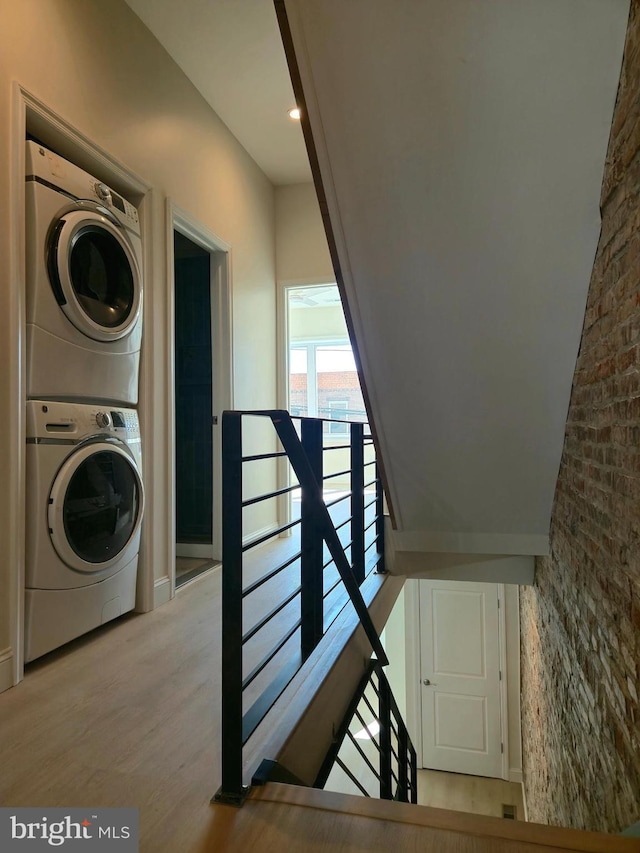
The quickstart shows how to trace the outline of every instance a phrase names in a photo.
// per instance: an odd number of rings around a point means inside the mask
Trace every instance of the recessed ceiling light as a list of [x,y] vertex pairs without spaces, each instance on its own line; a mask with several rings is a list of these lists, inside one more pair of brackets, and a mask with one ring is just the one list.
[[291,109],[288,112],[289,117],[294,120],[300,120],[301,116],[301,112],[299,107],[295,107]]

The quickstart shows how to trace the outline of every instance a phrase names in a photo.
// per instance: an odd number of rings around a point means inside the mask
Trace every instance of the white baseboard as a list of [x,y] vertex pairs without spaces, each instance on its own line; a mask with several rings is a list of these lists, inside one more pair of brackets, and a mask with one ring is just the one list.
[[164,604],[168,603],[171,597],[171,582],[169,577],[167,576],[155,580],[154,585],[154,599],[153,603],[154,609]]
[[176,543],[176,557],[214,559],[213,552],[213,545],[210,543]]
[[0,693],[8,689],[14,685],[13,674],[14,676],[13,667],[14,663],[13,658],[13,651],[11,647],[0,652]]
[[242,537],[242,545],[245,546],[258,539],[268,534],[277,530],[279,526],[277,523],[273,523]]
[[524,813],[524,821],[527,822],[529,821],[527,802],[524,781],[522,781],[521,784]]
[[518,768],[509,768],[508,774],[508,778],[510,782],[522,784],[523,778],[522,770]]

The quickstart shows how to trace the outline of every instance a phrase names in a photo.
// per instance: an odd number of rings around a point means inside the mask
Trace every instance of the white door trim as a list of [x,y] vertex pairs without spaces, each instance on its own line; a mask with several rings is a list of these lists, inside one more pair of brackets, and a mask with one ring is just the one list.
[[[24,572],[25,550],[24,540],[26,467],[24,405],[26,397],[25,356],[25,304],[24,269],[25,239],[25,139],[28,131],[62,155],[103,180],[137,203],[140,214],[142,239],[145,245],[145,277],[150,274],[153,225],[152,191],[149,184],[55,112],[18,82],[14,80],[11,95],[9,228],[11,235],[9,254],[9,279],[6,298],[5,330],[9,373],[8,410],[5,426],[5,446],[9,451],[7,492],[11,497],[8,508],[6,554],[9,567],[11,648],[2,651],[2,663],[12,660],[13,683],[17,684],[24,675]],[[139,566],[137,609],[148,610],[152,607],[153,565],[151,523],[142,526],[141,559]],[[143,358],[140,371],[140,410],[142,424],[146,412],[152,412],[153,391]],[[146,467],[144,460],[152,455],[153,433],[145,439],[148,454],[143,456],[143,473]],[[144,336],[152,337],[152,332],[147,325]]]
[[213,430],[213,501],[218,510],[214,512],[213,547],[221,552],[222,538],[222,523],[221,506],[222,492],[221,417],[223,410],[233,408],[232,303],[232,246],[168,197],[166,203],[166,266],[168,318],[166,343],[169,362],[168,375],[170,379],[167,395],[167,420],[170,452],[168,482],[169,520],[167,527],[167,552],[169,556],[170,596],[175,596],[175,560],[176,556],[175,493],[175,287],[174,229],[208,252],[211,257],[211,273],[212,349],[213,369],[212,378],[215,406],[214,415],[218,416],[218,428]]
[[415,749],[420,768],[422,765],[422,725],[420,661],[420,619],[419,596],[419,579],[406,579],[405,584],[405,633],[406,655],[405,659],[407,728]]
[[502,778],[506,780],[510,778],[509,770],[510,766],[509,758],[508,717],[508,696],[507,681],[508,677],[506,647],[506,609],[505,586],[497,583],[498,609],[499,664],[500,670],[500,712],[502,753]]

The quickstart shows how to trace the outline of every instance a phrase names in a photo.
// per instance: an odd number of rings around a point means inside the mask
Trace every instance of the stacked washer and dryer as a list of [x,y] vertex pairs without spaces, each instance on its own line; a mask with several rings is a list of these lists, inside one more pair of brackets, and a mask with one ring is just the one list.
[[135,604],[137,567],[144,494],[141,472],[140,430],[136,411],[141,338],[142,270],[140,230],[136,208],[109,187],[36,142],[26,142],[26,282],[27,464],[25,634],[25,661],[29,661],[132,609]]

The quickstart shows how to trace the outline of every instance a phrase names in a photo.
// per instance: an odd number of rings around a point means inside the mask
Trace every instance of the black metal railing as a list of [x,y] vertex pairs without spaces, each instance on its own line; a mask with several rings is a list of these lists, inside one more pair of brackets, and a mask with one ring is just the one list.
[[[348,445],[331,443],[331,435],[323,432],[326,419],[304,418],[294,419],[284,410],[252,412],[225,412],[222,417],[223,492],[222,619],[222,785],[215,797],[216,801],[241,802],[246,790],[243,784],[243,747],[299,669],[316,648],[331,623],[349,600],[353,605],[379,662],[387,659],[359,588],[369,571],[384,571],[384,497],[371,437],[364,423],[348,423]],[[270,500],[290,501],[282,523],[248,542],[243,541],[243,513]],[[243,424],[257,421],[271,423],[272,448],[268,452],[245,453],[243,447]],[[280,469],[280,479],[287,480],[272,491],[244,496],[257,479],[247,471],[264,463],[272,466],[267,475],[275,483],[277,466],[288,465],[286,476]],[[325,457],[339,450],[349,451],[349,467],[326,473]],[[273,553],[255,550],[260,546],[271,547]],[[341,483],[337,495],[331,483]]]
[[317,777],[314,787],[344,790],[346,784],[356,793],[371,797],[417,803],[417,764],[416,753],[380,662],[372,658],[361,681]]

